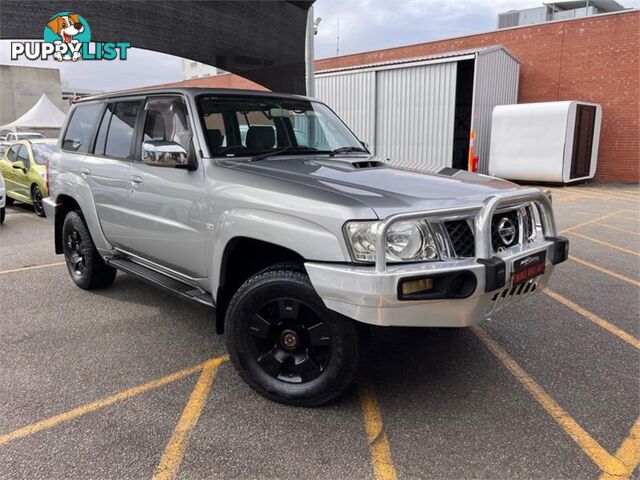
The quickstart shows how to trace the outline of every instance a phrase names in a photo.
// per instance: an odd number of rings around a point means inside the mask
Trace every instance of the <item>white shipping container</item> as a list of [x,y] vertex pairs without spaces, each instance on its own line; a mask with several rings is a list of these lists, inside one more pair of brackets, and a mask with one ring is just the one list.
[[497,106],[493,112],[490,149],[489,174],[498,177],[520,181],[562,183],[570,183],[593,178],[596,170],[602,110],[601,105],[578,101],[561,101]]

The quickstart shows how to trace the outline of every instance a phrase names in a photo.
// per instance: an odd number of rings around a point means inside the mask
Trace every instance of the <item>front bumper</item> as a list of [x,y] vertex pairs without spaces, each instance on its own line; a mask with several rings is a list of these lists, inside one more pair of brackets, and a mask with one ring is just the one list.
[[52,197],[45,197],[42,201],[46,216],[50,221],[54,221],[56,217],[57,210],[59,206]]
[[[393,222],[406,219],[467,213],[475,214],[475,240],[478,259],[458,259],[426,263],[386,265],[384,255],[377,255],[375,266],[365,266],[308,262],[305,266],[313,286],[328,308],[355,320],[370,324],[383,326],[462,327],[473,325],[489,317],[508,304],[545,288],[556,264],[566,260],[568,251],[566,238],[557,237],[550,201],[541,191],[529,189],[522,192],[496,195],[488,198],[482,205],[458,208],[456,212],[438,210],[395,215],[383,221],[380,236],[385,239],[387,229]],[[542,225],[540,240],[510,249],[494,255],[490,248],[490,222],[497,206],[510,205],[529,200],[538,208]],[[455,277],[460,274],[475,280],[470,282],[473,289],[456,298],[401,300],[400,286],[403,280],[417,278]],[[544,251],[546,255],[545,270],[543,274],[514,286],[512,280],[515,262],[519,259]],[[383,244],[379,241],[377,251],[385,252]]]

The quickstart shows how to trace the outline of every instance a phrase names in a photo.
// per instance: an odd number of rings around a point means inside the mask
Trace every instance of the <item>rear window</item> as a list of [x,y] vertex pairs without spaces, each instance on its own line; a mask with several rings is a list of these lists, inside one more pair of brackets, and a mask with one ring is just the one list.
[[50,158],[51,154],[55,151],[56,147],[56,143],[35,143],[31,145],[34,158],[36,164],[45,165],[47,160]]
[[40,138],[44,138],[45,137],[41,134],[37,133],[18,133],[17,136],[20,140],[36,139]]
[[92,133],[99,114],[102,108],[102,104],[98,103],[92,103],[94,104],[78,105],[73,112],[62,143],[62,150],[84,153],[88,152],[91,140]]

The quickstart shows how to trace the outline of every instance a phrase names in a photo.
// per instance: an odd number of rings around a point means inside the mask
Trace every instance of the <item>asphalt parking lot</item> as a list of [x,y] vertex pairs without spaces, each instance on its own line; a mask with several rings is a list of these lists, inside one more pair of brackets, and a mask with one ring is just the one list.
[[316,409],[293,408],[271,403],[249,390],[226,360],[225,340],[215,334],[210,309],[168,294],[121,273],[111,289],[83,292],[71,282],[61,257],[53,254],[52,226],[23,205],[8,206],[6,223],[0,229],[0,478],[169,478],[464,479],[479,478],[502,479],[612,479],[639,478],[640,448],[640,189],[628,186],[595,185],[553,189],[558,228],[571,240],[571,259],[557,268],[550,289],[505,309],[479,327],[466,330],[371,329],[365,367],[356,387],[334,404]]

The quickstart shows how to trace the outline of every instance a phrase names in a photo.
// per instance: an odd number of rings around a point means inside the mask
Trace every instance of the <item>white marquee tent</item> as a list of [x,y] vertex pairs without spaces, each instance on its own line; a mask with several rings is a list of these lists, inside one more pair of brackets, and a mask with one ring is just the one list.
[[0,130],[7,130],[16,131],[19,129],[61,129],[66,116],[44,93],[35,105],[27,112],[13,122],[0,126]]

